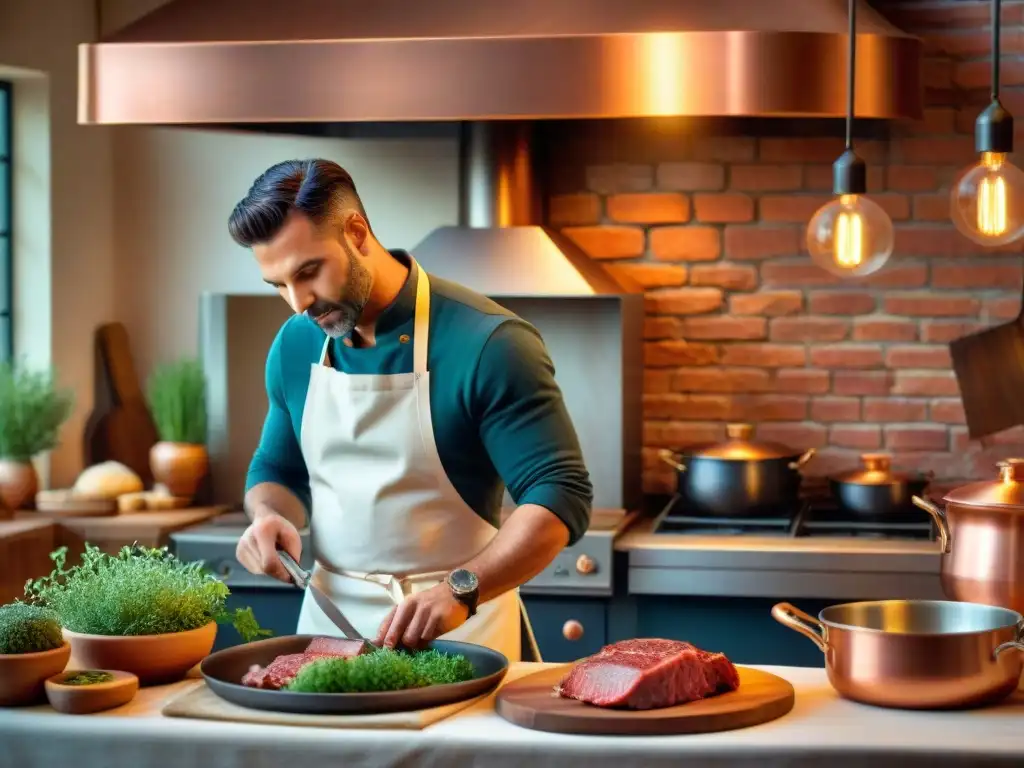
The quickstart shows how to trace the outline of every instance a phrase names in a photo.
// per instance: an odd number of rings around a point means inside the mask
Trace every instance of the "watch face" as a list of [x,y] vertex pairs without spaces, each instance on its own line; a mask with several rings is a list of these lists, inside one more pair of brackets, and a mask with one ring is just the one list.
[[465,569],[458,569],[450,573],[448,581],[452,589],[461,594],[471,593],[478,588],[478,581],[475,574]]

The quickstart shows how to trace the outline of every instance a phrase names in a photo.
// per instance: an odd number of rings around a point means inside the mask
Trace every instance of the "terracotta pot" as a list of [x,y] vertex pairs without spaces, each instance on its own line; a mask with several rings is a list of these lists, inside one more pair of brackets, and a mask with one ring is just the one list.
[[71,645],[66,641],[61,647],[52,650],[35,653],[13,654],[0,654],[0,706],[21,706],[37,704],[45,700],[45,680],[66,669],[71,653]]
[[938,528],[941,551],[941,581],[945,595],[952,600],[999,606],[1024,614],[1024,459],[1014,458],[999,463],[1000,476],[998,480],[973,483],[950,491],[944,498],[945,509],[915,495],[914,503],[931,514]]
[[32,463],[6,459],[1,459],[0,464],[0,505],[9,510],[25,509],[32,506],[39,488],[38,474]]
[[164,485],[172,496],[192,498],[196,495],[199,485],[208,473],[209,467],[208,451],[204,445],[162,441],[153,445],[150,451],[150,465],[155,481]]
[[190,631],[157,635],[117,636],[82,634],[65,629],[64,634],[71,644],[75,667],[80,669],[119,670],[134,674],[143,686],[176,682],[184,678],[190,670],[212,651],[218,626],[212,621],[206,625]]
[[87,714],[111,709],[126,704],[134,698],[139,688],[139,680],[134,674],[115,670],[94,670],[108,673],[112,679],[102,682],[74,685],[66,685],[64,681],[83,670],[66,670],[45,680],[46,696],[51,706],[59,712],[66,714]]

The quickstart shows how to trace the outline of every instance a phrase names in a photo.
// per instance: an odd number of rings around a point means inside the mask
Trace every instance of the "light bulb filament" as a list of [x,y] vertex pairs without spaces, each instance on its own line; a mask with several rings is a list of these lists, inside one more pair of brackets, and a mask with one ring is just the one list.
[[835,263],[845,268],[856,268],[862,264],[864,257],[864,224],[862,216],[856,211],[841,211],[836,221],[836,229],[833,244],[833,255]]
[[977,229],[986,236],[998,236],[1004,234],[1007,229],[1007,204],[1006,183],[1002,176],[984,177],[979,186],[977,204]]

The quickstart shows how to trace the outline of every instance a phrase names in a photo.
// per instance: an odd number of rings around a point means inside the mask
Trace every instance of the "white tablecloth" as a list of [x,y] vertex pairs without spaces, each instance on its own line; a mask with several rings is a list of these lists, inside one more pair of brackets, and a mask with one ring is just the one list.
[[[494,714],[490,699],[422,731],[390,732],[266,726],[166,718],[158,713],[163,703],[195,682],[158,689],[144,689],[132,704],[119,710],[88,716],[62,716],[45,707],[0,710],[0,766],[15,768],[162,768],[166,766],[209,766],[216,768],[296,768],[300,766],[360,768],[372,766],[451,768],[580,768],[744,766],[766,768],[773,766],[857,766],[910,768],[948,766],[1024,766],[1024,690],[997,707],[967,712],[910,712],[867,707],[837,698],[821,670],[785,667],[761,667],[794,683],[797,703],[790,714],[774,722],[742,730],[712,734],[669,737],[614,737],[568,736],[531,731],[507,723]],[[510,671],[509,680],[536,670],[543,665],[517,664]]]

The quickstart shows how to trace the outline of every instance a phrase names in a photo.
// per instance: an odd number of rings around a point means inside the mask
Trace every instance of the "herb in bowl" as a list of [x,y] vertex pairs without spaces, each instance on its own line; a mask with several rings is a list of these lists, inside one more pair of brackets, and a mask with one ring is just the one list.
[[20,602],[0,606],[0,655],[35,653],[53,650],[61,647],[64,642],[61,627],[55,612],[43,607]]
[[101,671],[87,670],[74,673],[59,681],[59,685],[74,686],[80,686],[106,683],[114,680],[114,675],[106,671]]

